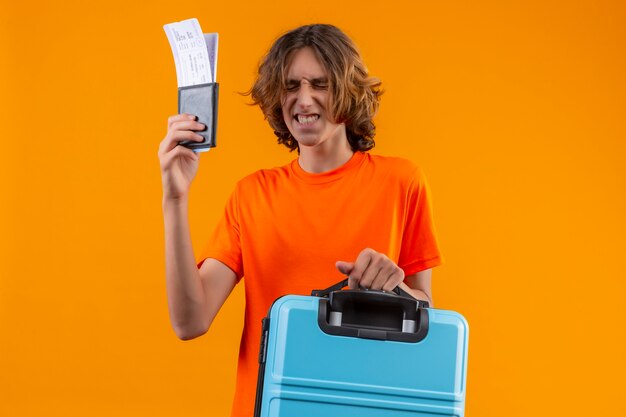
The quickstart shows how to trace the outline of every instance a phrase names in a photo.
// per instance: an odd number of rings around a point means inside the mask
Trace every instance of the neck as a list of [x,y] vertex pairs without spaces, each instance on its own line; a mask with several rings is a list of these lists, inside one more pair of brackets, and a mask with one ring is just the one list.
[[349,161],[354,153],[347,139],[344,127],[342,135],[334,140],[327,141],[316,146],[300,146],[300,154],[298,160],[299,165],[304,171],[315,174],[330,171],[340,167]]

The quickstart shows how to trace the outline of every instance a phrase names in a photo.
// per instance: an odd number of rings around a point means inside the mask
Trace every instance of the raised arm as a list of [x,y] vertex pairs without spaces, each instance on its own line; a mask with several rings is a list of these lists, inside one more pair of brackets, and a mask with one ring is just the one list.
[[159,153],[163,191],[163,206],[165,241],[166,281],[168,303],[171,323],[178,337],[184,340],[195,338],[205,333],[220,308],[236,284],[236,275],[232,270],[217,260],[207,259],[198,270],[195,260],[189,228],[188,213],[188,195],[191,184],[198,170],[199,156],[192,151],[177,144],[183,140],[201,141],[202,137],[193,131],[203,130],[205,126],[195,121],[195,117],[188,115],[176,115],[168,118],[168,131],[159,148]]

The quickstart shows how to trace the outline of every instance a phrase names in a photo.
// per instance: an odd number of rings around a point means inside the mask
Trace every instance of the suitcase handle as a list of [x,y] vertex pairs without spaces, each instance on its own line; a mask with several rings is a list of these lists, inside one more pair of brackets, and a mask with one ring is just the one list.
[[[325,289],[321,290],[313,290],[311,293],[312,296],[328,298],[331,292],[339,291],[348,286],[348,280],[347,278]],[[397,295],[402,297],[409,298],[413,300],[417,301],[419,308],[428,308],[430,304],[426,301],[417,299],[409,293],[401,288],[400,286],[396,286],[392,291]],[[356,291],[389,293],[381,290],[360,289],[362,290],[354,290]]]
[[313,291],[312,295],[320,297],[318,313],[318,323],[321,330],[327,334],[381,340],[390,340],[406,342],[417,342],[425,338],[428,331],[428,312],[425,308],[429,304],[416,299],[397,286],[393,293],[377,290],[360,289],[356,290],[340,290],[347,285],[347,279],[324,290]]

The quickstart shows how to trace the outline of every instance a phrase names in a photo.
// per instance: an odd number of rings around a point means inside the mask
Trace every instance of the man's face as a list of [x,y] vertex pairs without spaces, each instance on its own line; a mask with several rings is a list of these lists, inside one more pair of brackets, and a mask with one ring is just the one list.
[[282,97],[282,110],[285,123],[289,130],[300,146],[301,152],[303,147],[314,147],[330,141],[340,140],[345,137],[345,126],[334,122],[327,113],[330,98],[328,74],[310,47],[306,47],[295,52],[287,74],[287,88]]

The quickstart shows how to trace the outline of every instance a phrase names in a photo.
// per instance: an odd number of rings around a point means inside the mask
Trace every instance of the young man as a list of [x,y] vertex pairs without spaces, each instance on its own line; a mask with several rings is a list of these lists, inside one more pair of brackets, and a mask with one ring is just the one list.
[[170,116],[167,134],[159,148],[163,188],[163,205],[165,225],[167,293],[172,324],[180,339],[190,339],[204,334],[223,303],[239,280],[245,276],[246,309],[244,329],[241,342],[233,416],[252,416],[257,378],[261,322],[275,298],[287,294],[310,294],[311,289],[327,287],[341,280],[341,274],[349,275],[349,287],[391,290],[399,284],[416,297],[431,302],[431,268],[441,263],[433,229],[425,180],[416,167],[405,159],[373,156],[365,152],[373,147],[374,127],[372,119],[378,108],[381,81],[369,76],[353,43],[343,32],[331,25],[312,25],[298,28],[284,35],[275,42],[260,66],[258,77],[250,92],[254,103],[260,106],[281,143],[298,152],[298,157],[287,166],[256,172],[238,183],[226,207],[225,213],[198,264],[193,255],[187,216],[188,190],[198,168],[199,155],[177,144],[184,140],[202,140],[196,132],[204,127],[191,115]]

